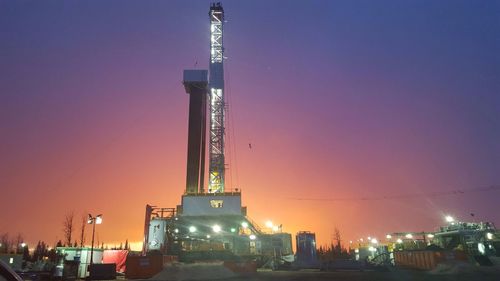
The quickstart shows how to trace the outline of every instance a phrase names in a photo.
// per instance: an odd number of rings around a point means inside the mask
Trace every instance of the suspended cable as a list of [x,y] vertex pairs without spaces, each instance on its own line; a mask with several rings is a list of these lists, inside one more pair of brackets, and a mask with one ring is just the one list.
[[487,186],[465,189],[457,189],[444,191],[440,191],[417,193],[400,194],[390,195],[385,195],[364,197],[324,198],[309,198],[289,197],[284,199],[290,200],[307,201],[368,201],[383,200],[406,199],[410,199],[426,197],[442,197],[447,196],[462,195],[467,193],[488,192],[498,190],[500,190],[500,185],[490,185],[492,186]]

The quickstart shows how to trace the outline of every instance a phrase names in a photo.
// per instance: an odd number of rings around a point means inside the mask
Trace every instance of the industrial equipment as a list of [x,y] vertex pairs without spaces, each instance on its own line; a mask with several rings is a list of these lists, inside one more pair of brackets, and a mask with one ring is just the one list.
[[[163,208],[147,205],[144,230],[143,254],[154,252],[178,256],[180,261],[261,259],[262,263],[271,258],[293,257],[291,235],[278,230],[267,234],[247,216],[247,208],[242,206],[241,190],[230,191],[225,184],[224,136],[225,132],[224,117],[225,113],[223,60],[224,56],[223,35],[224,11],[220,3],[211,4],[209,12],[210,26],[210,51],[209,70],[184,70],[183,83],[185,90],[189,95],[189,119],[186,188],[181,198],[181,204],[174,208]],[[205,190],[205,147],[209,145],[208,186]],[[206,143],[207,133],[210,141]],[[207,111],[210,115],[207,122]]]

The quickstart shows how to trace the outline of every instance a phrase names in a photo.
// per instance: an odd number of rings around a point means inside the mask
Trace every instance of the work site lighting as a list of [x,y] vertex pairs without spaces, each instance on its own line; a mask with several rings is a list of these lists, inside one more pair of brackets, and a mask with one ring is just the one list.
[[247,227],[248,229],[248,225],[249,226],[247,222],[243,222],[242,221],[241,226],[246,229]]
[[489,232],[487,234],[486,232],[486,237],[488,240],[492,240],[493,238],[493,234]]
[[94,243],[95,229],[95,225],[97,224],[101,224],[102,222],[102,214],[100,214],[95,217],[94,217],[90,214],[88,214],[88,218],[87,223],[93,225],[92,234],[91,246],[90,261],[90,265],[94,264],[93,263],[93,257]]
[[265,227],[272,228],[273,228],[273,222],[269,220],[267,221],[266,221],[265,225],[267,226]]
[[403,243],[402,239],[398,238],[396,242],[399,244]]
[[445,218],[446,222],[451,223],[452,223],[456,220],[451,216],[447,215]]
[[413,237],[414,236],[410,233],[409,233],[404,236],[408,239],[412,239]]
[[196,230],[197,230],[195,226],[190,226],[189,228],[189,232],[192,233],[196,232]]
[[253,234],[252,233],[249,237],[250,240],[255,240],[256,238],[257,237]]
[[214,225],[212,228],[213,232],[218,233],[221,231],[221,227],[218,225]]
[[388,234],[386,235],[386,239],[391,239],[392,237],[392,235]]

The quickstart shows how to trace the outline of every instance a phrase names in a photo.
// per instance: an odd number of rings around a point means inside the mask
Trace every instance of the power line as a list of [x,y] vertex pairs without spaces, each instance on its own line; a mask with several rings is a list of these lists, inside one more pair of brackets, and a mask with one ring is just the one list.
[[462,195],[468,193],[488,192],[498,190],[500,190],[500,185],[490,185],[492,186],[487,186],[471,188],[467,189],[457,189],[444,191],[440,191],[417,193],[400,194],[390,195],[386,195],[363,197],[355,197],[333,198],[306,198],[292,197],[284,198],[289,200],[308,201],[369,201],[382,200],[405,199],[410,199],[426,197],[436,197],[453,196]]

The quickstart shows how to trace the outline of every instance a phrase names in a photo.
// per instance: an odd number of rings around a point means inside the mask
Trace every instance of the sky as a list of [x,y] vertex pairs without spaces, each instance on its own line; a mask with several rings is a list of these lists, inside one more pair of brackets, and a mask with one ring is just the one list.
[[[294,234],[301,230],[315,231],[319,245],[329,243],[337,226],[344,242],[368,236],[383,237],[388,232],[431,231],[443,224],[445,214],[464,221],[491,221],[500,226],[499,187],[500,179],[500,1],[364,1],[223,1],[227,21],[224,30],[227,115],[227,187],[241,189],[243,201],[251,218],[262,225],[267,219],[283,226],[283,230]],[[136,246],[142,240],[145,204],[170,207],[178,205],[185,186],[187,146],[188,97],[181,83],[183,69],[209,68],[209,1],[0,1],[0,232],[21,233],[31,245],[41,239],[51,244],[63,238],[62,223],[65,215],[73,211],[78,219],[85,214],[103,214],[103,224],[97,227],[97,241],[114,246],[127,239]]]

